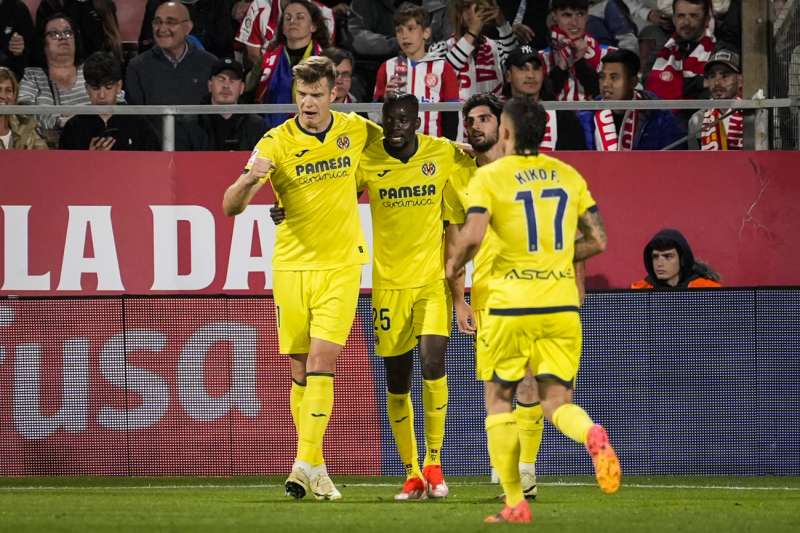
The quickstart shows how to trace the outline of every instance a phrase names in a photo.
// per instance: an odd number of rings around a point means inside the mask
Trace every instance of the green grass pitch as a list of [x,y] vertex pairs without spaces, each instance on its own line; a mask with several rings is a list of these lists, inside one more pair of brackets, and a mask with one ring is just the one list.
[[0,531],[16,532],[35,531],[74,531],[155,532],[159,531],[312,532],[447,532],[460,533],[511,529],[562,532],[689,532],[800,532],[800,477],[625,477],[619,493],[604,496],[588,477],[540,478],[539,499],[532,505],[533,523],[529,525],[483,525],[483,516],[499,511],[501,505],[495,498],[500,489],[483,478],[448,478],[451,494],[445,501],[394,502],[392,496],[400,486],[400,478],[333,477],[344,497],[338,502],[294,501],[283,496],[282,477],[178,478],[47,477],[0,478]]

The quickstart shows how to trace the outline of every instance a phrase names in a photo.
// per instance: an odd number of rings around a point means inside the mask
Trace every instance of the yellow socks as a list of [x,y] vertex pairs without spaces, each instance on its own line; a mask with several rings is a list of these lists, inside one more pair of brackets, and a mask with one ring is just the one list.
[[290,409],[293,422],[297,433],[299,434],[299,420],[300,408],[306,389],[306,385],[302,385],[292,379],[290,394]]
[[308,463],[312,466],[317,466],[323,463],[322,455],[323,439],[332,413],[334,396],[334,374],[313,373],[307,375],[307,381],[306,390],[299,411],[299,426],[297,459]]
[[422,478],[419,464],[416,438],[414,428],[414,413],[410,393],[400,394],[394,394],[387,391],[387,413],[399,455],[406,471],[407,478],[416,477]]
[[424,420],[426,447],[426,456],[424,462],[424,466],[441,464],[440,454],[444,438],[445,422],[448,400],[448,394],[447,375],[437,380],[423,380],[423,403],[425,419]]
[[520,463],[535,463],[541,445],[544,425],[543,411],[540,403],[530,405],[522,404],[518,402],[514,411],[514,413],[519,433],[520,447]]
[[582,408],[575,404],[565,403],[556,409],[553,414],[552,421],[554,425],[562,434],[579,443],[584,444],[586,443],[588,431],[595,424],[589,416]]
[[485,422],[490,460],[499,476],[506,498],[506,505],[513,507],[524,499],[519,472],[519,456],[520,446],[517,425],[514,414],[510,413],[504,413],[486,416]]

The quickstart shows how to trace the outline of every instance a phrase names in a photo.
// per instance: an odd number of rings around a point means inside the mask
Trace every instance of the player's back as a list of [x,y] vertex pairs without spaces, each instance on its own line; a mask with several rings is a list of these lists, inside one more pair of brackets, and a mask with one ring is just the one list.
[[581,175],[572,167],[554,158],[544,155],[530,156],[515,156],[504,157],[478,169],[470,188],[470,211],[489,210],[491,228],[494,233],[493,249],[495,253],[490,278],[488,308],[493,309],[536,309],[543,313],[552,308],[575,307],[579,305],[573,260],[578,217],[595,204]]
[[419,287],[444,277],[442,256],[443,218],[443,194],[452,194],[451,203],[457,202],[455,192],[449,189],[448,180],[453,173],[474,167],[474,161],[449,141],[417,134],[418,150],[405,162],[387,154],[382,141],[373,142],[366,150],[358,171],[358,186],[368,188],[372,213],[374,258],[373,287],[378,288],[404,288]]
[[379,129],[358,115],[332,112],[333,120],[328,132],[318,135],[304,131],[293,118],[266,133],[254,151],[254,156],[268,157],[274,161],[277,167],[270,177],[276,196],[287,213],[286,222],[277,226],[273,265],[275,270],[321,270],[366,263],[368,254],[358,215],[355,176],[365,145],[379,135]]

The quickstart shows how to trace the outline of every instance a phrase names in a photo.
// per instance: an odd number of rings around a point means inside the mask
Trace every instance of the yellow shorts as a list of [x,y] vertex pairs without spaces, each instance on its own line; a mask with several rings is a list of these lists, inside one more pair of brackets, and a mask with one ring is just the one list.
[[273,291],[278,325],[279,347],[281,354],[308,354],[311,337],[341,345],[345,344],[351,330],[355,314],[359,294],[362,265],[354,265],[328,270],[306,271],[273,271]]
[[530,367],[535,377],[554,379],[568,387],[572,387],[580,361],[582,342],[582,329],[578,312],[561,312],[559,313],[533,314],[514,316],[484,315],[482,328],[478,330],[477,343],[485,353],[479,367],[479,379],[486,381],[497,379],[506,382],[518,382],[524,378],[526,369]]
[[380,356],[387,357],[402,355],[412,350],[418,342],[417,338],[422,335],[431,335],[450,336],[452,316],[452,300],[445,280],[438,280],[422,287],[405,289],[374,289],[372,295],[376,353]]

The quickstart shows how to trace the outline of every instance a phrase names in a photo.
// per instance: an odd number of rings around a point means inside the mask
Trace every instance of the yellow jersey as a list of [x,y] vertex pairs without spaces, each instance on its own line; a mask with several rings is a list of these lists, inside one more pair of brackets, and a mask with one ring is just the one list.
[[274,270],[325,270],[366,263],[369,256],[359,217],[355,174],[366,146],[383,135],[380,127],[356,114],[332,111],[332,122],[327,131],[317,134],[303,130],[295,119],[291,119],[267,132],[257,144],[245,168],[247,172],[257,157],[267,157],[277,165],[269,177],[276,196],[287,213],[286,221],[277,226],[272,264]]
[[405,162],[387,154],[382,141],[373,142],[366,150],[357,171],[357,182],[360,189],[366,188],[369,194],[373,229],[373,289],[399,289],[420,287],[444,278],[443,251],[443,220],[463,223],[463,212],[460,219],[445,206],[461,204],[449,181],[452,175],[465,171],[471,173],[475,167],[474,161],[451,142],[417,133],[417,151]]
[[[475,311],[480,311],[486,308],[486,304],[488,299],[489,279],[494,252],[493,245],[494,237],[492,229],[488,228],[477,254],[473,259],[473,268],[470,295],[470,306]],[[453,185],[458,194],[459,200],[464,212],[469,206],[469,198],[468,193],[470,181],[474,178],[474,170],[469,173],[459,173],[453,176]]]
[[488,212],[494,236],[495,255],[491,265],[488,304],[490,314],[523,314],[547,312],[579,308],[579,300],[573,263],[578,217],[590,209],[596,209],[596,205],[582,176],[573,167],[546,155],[524,156],[514,155],[504,157],[477,170],[469,188],[469,212]]

